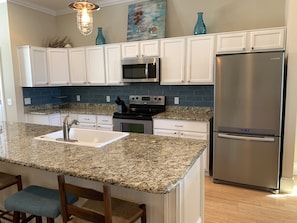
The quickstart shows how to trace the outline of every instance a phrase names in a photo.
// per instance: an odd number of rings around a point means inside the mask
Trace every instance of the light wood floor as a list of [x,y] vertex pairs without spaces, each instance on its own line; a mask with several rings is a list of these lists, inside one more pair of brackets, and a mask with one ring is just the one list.
[[297,192],[290,194],[280,194],[276,195],[266,192],[227,185],[213,183],[211,177],[205,177],[205,223],[297,223]]

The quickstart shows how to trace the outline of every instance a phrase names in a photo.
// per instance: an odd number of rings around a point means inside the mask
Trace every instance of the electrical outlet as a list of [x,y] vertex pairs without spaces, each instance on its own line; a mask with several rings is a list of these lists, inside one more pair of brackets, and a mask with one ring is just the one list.
[[79,101],[80,101],[80,95],[76,95],[76,100]]
[[24,104],[26,105],[30,105],[31,103],[31,98],[24,98]]
[[174,97],[174,104],[179,104],[179,97]]
[[110,96],[106,96],[106,102],[110,102]]

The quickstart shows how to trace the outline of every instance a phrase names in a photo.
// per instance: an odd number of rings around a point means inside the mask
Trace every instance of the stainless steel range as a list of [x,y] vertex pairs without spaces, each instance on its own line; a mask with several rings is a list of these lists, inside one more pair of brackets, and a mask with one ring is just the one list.
[[137,95],[129,96],[129,107],[127,112],[115,112],[113,116],[113,131],[132,132],[149,134],[153,134],[153,125],[152,116],[165,111],[165,96],[157,96]]

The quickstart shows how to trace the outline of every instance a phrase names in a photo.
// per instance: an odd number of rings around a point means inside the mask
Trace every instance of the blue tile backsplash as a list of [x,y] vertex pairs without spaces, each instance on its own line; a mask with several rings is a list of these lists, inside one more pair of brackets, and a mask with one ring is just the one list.
[[125,86],[85,86],[77,87],[79,86],[57,87],[45,87],[23,88],[23,97],[26,98],[31,97],[31,105],[50,104],[73,102],[76,102],[76,95],[80,95],[80,103],[106,103],[106,96],[110,96],[113,104],[117,96],[118,96],[128,104],[128,95],[162,95],[166,96],[166,105],[174,105],[174,97],[179,97],[180,106],[190,106],[213,107],[214,95],[214,90],[213,85],[198,85],[176,86],[171,85],[169,86],[160,85],[157,83],[138,83]]

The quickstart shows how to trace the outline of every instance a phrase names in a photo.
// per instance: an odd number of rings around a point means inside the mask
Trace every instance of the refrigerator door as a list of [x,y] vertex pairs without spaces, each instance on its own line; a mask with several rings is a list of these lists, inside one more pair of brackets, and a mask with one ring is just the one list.
[[226,128],[236,129],[240,132],[244,133],[255,130],[264,134],[279,136],[281,131],[282,99],[284,52],[266,52],[264,53],[236,54],[237,55],[218,55],[216,61],[216,75],[215,98],[215,108],[214,131],[220,131],[220,128]]
[[219,133],[215,133],[214,136],[215,154],[214,158],[213,175],[214,181],[218,180],[236,183],[258,187],[268,188],[274,190],[278,190],[279,188],[280,150],[279,152],[280,145],[280,141],[279,137],[257,137],[254,139],[250,136],[246,136],[234,135],[234,139],[231,134]]

